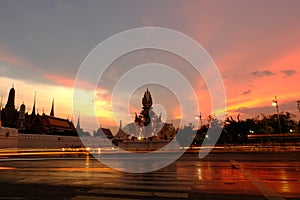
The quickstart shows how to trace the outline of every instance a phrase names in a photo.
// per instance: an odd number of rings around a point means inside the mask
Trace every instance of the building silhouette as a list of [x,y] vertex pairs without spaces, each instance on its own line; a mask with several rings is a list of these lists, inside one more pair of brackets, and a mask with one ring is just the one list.
[[148,88],[147,88],[142,99],[142,109],[139,115],[135,114],[135,118],[134,123],[127,124],[123,129],[120,123],[119,130],[115,137],[116,140],[125,139],[125,140],[130,138],[133,139],[137,138],[140,139],[148,139],[146,138],[165,140],[169,140],[175,137],[176,133],[176,129],[174,127],[172,123],[163,123],[161,118],[161,114],[158,116],[154,111],[152,107],[153,102],[151,94]]
[[36,112],[36,93],[34,99],[33,108],[30,115],[26,110],[26,107],[24,103],[20,106],[19,112],[15,107],[15,90],[13,86],[9,92],[8,99],[6,104],[4,108],[2,108],[2,105],[0,106],[1,124],[3,127],[16,128],[21,133],[39,134],[56,135],[79,136],[74,126],[73,122],[66,119],[59,118],[54,115],[54,98],[52,101],[51,110],[49,115],[47,115],[43,112],[41,115]]
[[113,136],[111,131],[110,130],[110,129],[99,127],[101,128],[96,129],[98,130],[94,132],[94,137],[100,137],[109,139],[113,139]]
[[15,107],[15,90],[13,86],[12,86],[11,90],[10,88],[8,99],[7,102],[5,106],[1,111],[1,120],[2,126],[7,127],[13,128],[17,128],[18,122],[18,112],[16,108]]
[[117,141],[125,139],[129,139],[130,137],[129,133],[128,135],[124,130],[123,132],[122,121],[120,121],[120,123],[118,131],[115,136],[114,139]]
[[77,121],[76,130],[79,136],[91,136],[89,132],[85,132],[81,127],[80,122],[80,116],[79,116]]

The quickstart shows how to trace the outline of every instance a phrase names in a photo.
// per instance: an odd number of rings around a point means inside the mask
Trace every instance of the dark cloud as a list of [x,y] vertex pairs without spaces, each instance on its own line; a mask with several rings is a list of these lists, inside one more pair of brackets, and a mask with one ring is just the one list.
[[296,72],[295,70],[281,70],[283,71],[279,71],[287,77],[291,76],[297,73]]
[[264,71],[255,71],[250,74],[256,77],[261,77],[272,76],[276,74],[271,71],[267,70],[262,70]]
[[247,90],[243,92],[243,95],[246,95],[251,93],[251,90]]

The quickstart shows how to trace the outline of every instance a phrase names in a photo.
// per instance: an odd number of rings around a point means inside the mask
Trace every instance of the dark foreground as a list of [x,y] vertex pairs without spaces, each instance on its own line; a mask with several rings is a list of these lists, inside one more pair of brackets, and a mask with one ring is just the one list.
[[0,199],[71,199],[75,200],[86,199],[93,199],[97,200],[108,199],[254,199],[266,199],[270,200],[291,199],[300,199],[300,152],[267,152],[263,153],[211,153],[205,159],[199,160],[198,154],[188,153],[172,164],[158,171],[140,174],[125,173],[106,167],[97,160],[90,156],[84,155],[61,157],[63,156],[48,156],[28,157],[0,158]]

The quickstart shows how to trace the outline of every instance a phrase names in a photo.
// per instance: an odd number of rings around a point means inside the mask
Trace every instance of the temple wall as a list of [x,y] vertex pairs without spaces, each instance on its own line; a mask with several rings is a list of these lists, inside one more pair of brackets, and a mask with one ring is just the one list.
[[108,147],[112,146],[110,140],[104,140],[103,138],[99,137],[85,137],[63,136],[50,135],[30,134],[19,134],[19,143],[18,147],[21,148],[53,148],[74,147],[104,147]]
[[61,136],[53,135],[31,134],[19,134],[17,129],[8,128],[4,127],[0,127],[0,149],[3,148],[52,148],[75,147],[85,147],[83,146],[90,147],[111,147],[112,145],[109,139],[104,140],[103,138],[99,137],[81,137],[83,138],[72,136]]
[[17,148],[18,146],[18,133],[17,129],[2,127],[0,127],[0,148]]
[[19,134],[19,137],[18,148],[60,148],[73,146],[73,147],[77,146],[77,147],[81,146],[82,147],[83,145],[79,137],[69,136],[61,136],[51,135],[31,134]]
[[111,140],[107,139],[103,139],[102,137],[82,137],[81,139],[83,143],[86,147],[112,147],[112,145]]

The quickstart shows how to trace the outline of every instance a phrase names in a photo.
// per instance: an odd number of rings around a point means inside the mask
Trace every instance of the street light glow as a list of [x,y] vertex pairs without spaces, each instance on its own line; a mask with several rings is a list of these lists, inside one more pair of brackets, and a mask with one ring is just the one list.
[[281,124],[279,115],[279,111],[277,98],[275,95],[275,98],[272,102],[272,106],[275,106],[276,108],[278,123],[279,128],[279,132],[280,134],[282,132],[281,128]]

